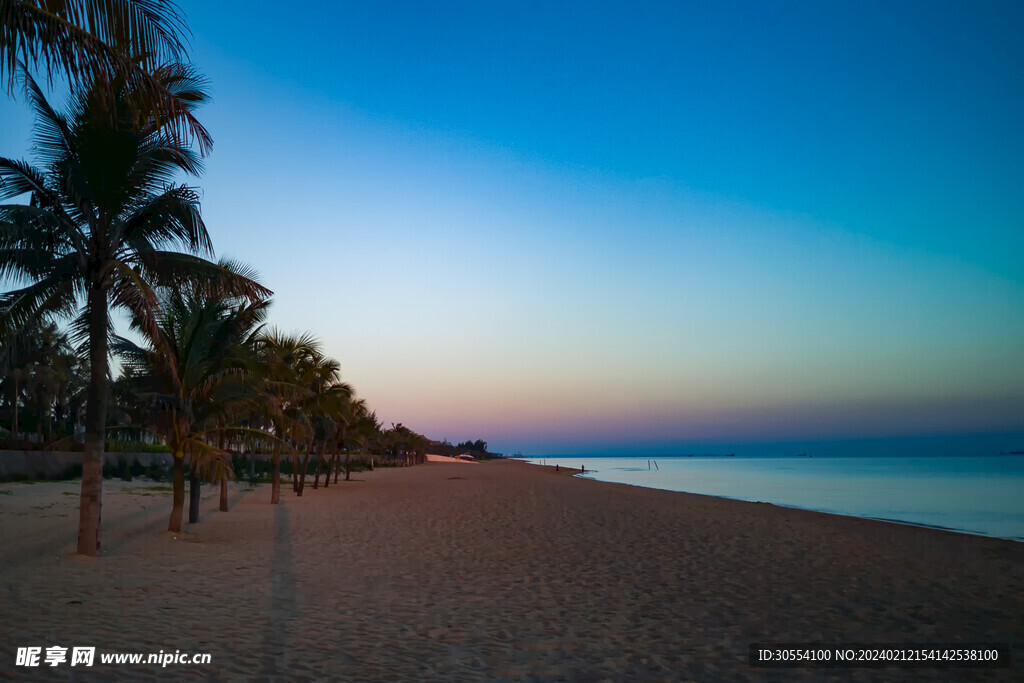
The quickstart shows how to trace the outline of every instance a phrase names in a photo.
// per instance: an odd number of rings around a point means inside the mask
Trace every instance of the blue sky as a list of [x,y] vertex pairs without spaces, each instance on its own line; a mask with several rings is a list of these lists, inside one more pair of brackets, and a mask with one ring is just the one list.
[[[204,213],[219,253],[251,262],[276,294],[273,318],[278,327],[313,330],[380,416],[441,439],[483,438],[499,449],[538,453],[642,446],[654,450],[701,444],[971,434],[1024,434],[1024,144],[1023,11],[1019,3],[618,2],[614,3],[308,3],[292,14],[232,0],[182,3],[194,34],[193,59],[212,81],[214,103],[201,112],[216,141],[203,179]],[[1,102],[3,154],[24,155],[31,120],[19,102]]]

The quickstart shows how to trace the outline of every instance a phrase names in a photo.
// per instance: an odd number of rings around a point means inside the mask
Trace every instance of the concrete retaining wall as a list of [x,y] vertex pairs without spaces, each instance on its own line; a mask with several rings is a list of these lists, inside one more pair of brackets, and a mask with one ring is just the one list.
[[[0,452],[0,479],[5,480],[18,476],[34,479],[46,479],[60,476],[71,466],[76,464],[81,465],[83,454],[79,452],[49,451],[27,451],[8,450]],[[172,463],[171,454],[167,453],[105,453],[105,464],[117,465],[120,460],[130,464],[136,460],[143,466],[148,466],[154,462],[163,463],[170,467]]]
[[[0,481],[6,481],[15,477],[34,479],[51,479],[67,472],[71,465],[82,465],[82,454],[68,451],[0,451]],[[147,467],[155,463],[164,463],[168,468],[172,465],[170,453],[104,453],[103,458],[103,465],[116,465],[122,461],[130,465],[137,460],[142,467]],[[256,454],[256,460],[270,460],[271,454]]]
[[[82,465],[82,452],[44,451],[0,450],[0,481],[6,481],[14,478],[49,479],[61,476],[72,465]],[[170,453],[147,453],[121,452],[119,453],[105,453],[104,459],[106,465],[116,465],[122,461],[130,465],[136,460],[145,468],[153,463],[163,463],[169,468],[172,464],[172,457]],[[272,459],[272,454],[256,454],[256,459],[267,461]],[[247,474],[248,469],[238,473],[239,477]],[[282,455],[282,461],[291,458],[287,455]],[[252,457],[247,453],[246,458]]]

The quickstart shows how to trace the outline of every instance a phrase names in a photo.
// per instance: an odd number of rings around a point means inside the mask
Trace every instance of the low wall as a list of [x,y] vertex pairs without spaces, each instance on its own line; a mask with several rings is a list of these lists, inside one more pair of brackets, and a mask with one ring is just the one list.
[[[79,452],[53,451],[30,451],[6,450],[0,452],[0,479],[7,480],[17,476],[22,476],[34,479],[45,479],[59,476],[66,471],[69,466],[82,463],[83,454]],[[136,460],[144,467],[154,463],[165,463],[169,468],[172,462],[170,453],[143,453],[121,452],[119,453],[105,453],[105,464],[118,464],[120,460],[130,464]]]
[[[15,477],[34,479],[48,479],[61,476],[69,466],[82,463],[82,452],[45,451],[0,450],[0,481],[10,480]],[[163,463],[169,468],[172,464],[172,457],[170,453],[116,452],[103,454],[105,465],[116,465],[122,461],[130,465],[137,460],[144,468],[154,463]],[[272,459],[272,454],[255,454],[256,460],[267,461]],[[290,459],[290,455],[282,454],[282,461]],[[246,460],[254,456],[251,454],[245,454]],[[240,477],[248,471],[238,473]]]

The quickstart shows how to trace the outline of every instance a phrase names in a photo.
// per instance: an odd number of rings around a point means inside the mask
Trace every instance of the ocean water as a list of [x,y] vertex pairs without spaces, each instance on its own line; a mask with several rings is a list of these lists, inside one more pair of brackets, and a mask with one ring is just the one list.
[[670,490],[689,492],[860,517],[872,518],[1024,541],[1024,455],[958,457],[656,457],[565,457],[527,458],[529,462],[560,465],[572,469],[586,468],[585,478]]

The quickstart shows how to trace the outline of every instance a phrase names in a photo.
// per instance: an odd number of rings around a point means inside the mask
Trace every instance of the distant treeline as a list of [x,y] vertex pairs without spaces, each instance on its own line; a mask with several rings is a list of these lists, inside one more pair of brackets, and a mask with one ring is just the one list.
[[487,459],[504,457],[499,453],[491,453],[487,451],[488,443],[480,439],[473,441],[468,440],[454,445],[446,439],[439,443],[432,443],[430,447],[432,453],[439,455],[453,457],[467,453],[478,459]]

